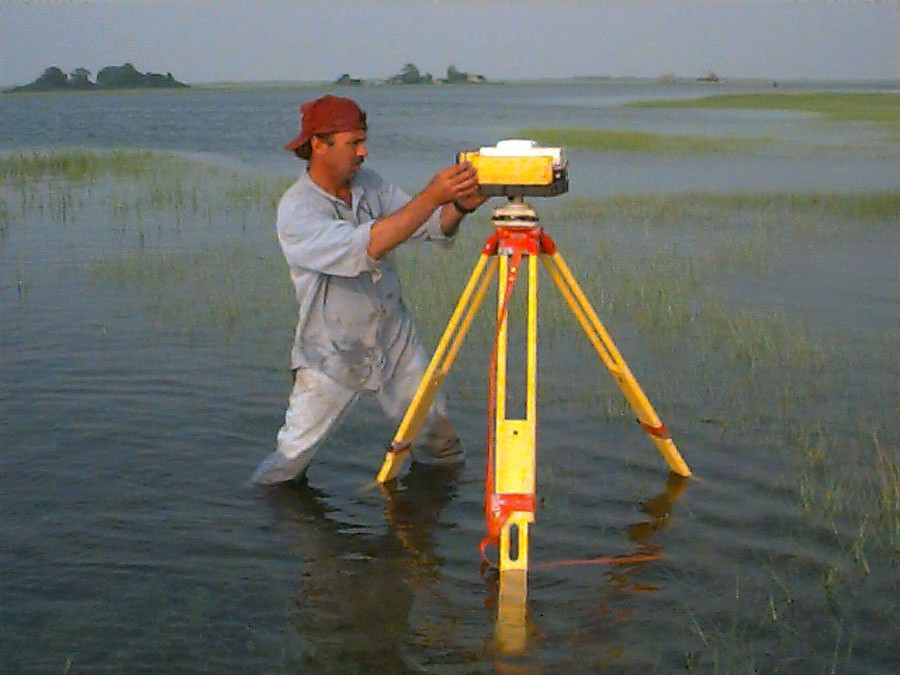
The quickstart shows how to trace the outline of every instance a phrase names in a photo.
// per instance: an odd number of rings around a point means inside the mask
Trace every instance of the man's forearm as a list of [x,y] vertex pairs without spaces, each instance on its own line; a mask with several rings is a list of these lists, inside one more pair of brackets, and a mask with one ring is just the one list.
[[440,205],[435,203],[425,192],[416,195],[404,206],[392,214],[376,221],[371,227],[370,240],[367,250],[370,257],[374,259],[379,259],[407,239],[419,227],[425,222]]
[[440,223],[442,231],[447,235],[451,235],[456,229],[463,214],[452,203],[473,198],[477,191],[477,174],[471,164],[464,163],[446,167],[438,172],[424,189],[414,197],[403,207],[389,216],[377,221],[372,225],[369,244],[367,251],[370,257],[378,259],[407,239],[420,226],[441,206]]

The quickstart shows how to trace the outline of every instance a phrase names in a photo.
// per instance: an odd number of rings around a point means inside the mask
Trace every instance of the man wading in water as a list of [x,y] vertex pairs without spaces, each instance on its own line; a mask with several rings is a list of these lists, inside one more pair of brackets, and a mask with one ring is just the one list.
[[[277,435],[277,449],[257,467],[253,480],[259,485],[274,484],[302,477],[321,443],[363,391],[372,391],[389,419],[399,424],[424,374],[429,360],[417,337],[411,317],[402,300],[393,249],[409,240],[450,244],[463,217],[486,201],[478,192],[476,170],[469,164],[452,165],[437,172],[425,188],[412,198],[362,165],[367,156],[366,114],[350,99],[328,95],[302,105],[300,134],[284,147],[309,162],[306,170],[284,194],[277,209],[277,232],[299,303],[299,317],[291,354],[294,382],[284,423]],[[439,393],[410,452],[414,462],[439,465],[462,463],[465,454],[446,414],[446,402]]]

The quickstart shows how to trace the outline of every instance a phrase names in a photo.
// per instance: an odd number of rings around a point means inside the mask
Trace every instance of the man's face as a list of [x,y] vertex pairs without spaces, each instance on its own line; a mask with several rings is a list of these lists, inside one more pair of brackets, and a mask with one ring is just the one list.
[[313,151],[316,158],[339,182],[349,183],[356,174],[367,156],[366,140],[367,136],[364,130],[357,131],[335,132],[332,136],[330,144],[320,139],[314,139],[319,142],[313,146]]

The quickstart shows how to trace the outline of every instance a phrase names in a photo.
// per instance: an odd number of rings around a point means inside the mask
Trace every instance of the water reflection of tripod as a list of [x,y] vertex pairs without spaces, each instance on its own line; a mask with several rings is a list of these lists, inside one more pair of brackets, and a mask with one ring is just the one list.
[[[528,527],[534,520],[535,496],[535,473],[537,333],[538,304],[537,300],[538,258],[543,261],[555,283],[601,359],[623,393],[632,410],[674,474],[689,476],[690,471],[661,421],[547,233],[538,224],[537,213],[520,197],[515,197],[492,213],[494,231],[483,247],[479,259],[450,318],[423,379],[395,435],[376,480],[383,484],[397,476],[433,400],[451,367],[488,288],[494,271],[498,270],[498,311],[496,340],[491,369],[491,408],[494,419],[489,436],[485,508],[487,535],[482,543],[482,556],[487,545],[499,546],[501,608],[505,596],[524,602],[528,564]],[[523,262],[527,257],[526,352],[524,418],[507,418],[507,350],[509,301]]]

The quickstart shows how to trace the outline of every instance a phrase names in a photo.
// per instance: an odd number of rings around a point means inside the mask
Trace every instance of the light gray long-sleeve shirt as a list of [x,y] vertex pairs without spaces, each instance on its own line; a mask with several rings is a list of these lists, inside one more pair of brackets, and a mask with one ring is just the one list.
[[[392,251],[377,261],[367,254],[372,223],[404,206],[411,199],[402,190],[386,182],[375,172],[362,167],[351,184],[352,203],[349,207],[340,199],[327,193],[312,181],[306,172],[284,193],[277,210],[277,232],[280,245],[287,261],[299,305],[299,316],[291,356],[291,368],[309,367],[324,373],[339,383],[355,390],[376,390],[391,377],[403,354],[418,342],[411,317],[402,300],[400,284]],[[410,237],[410,241],[435,241],[448,245],[452,240],[440,230],[439,209]]]

